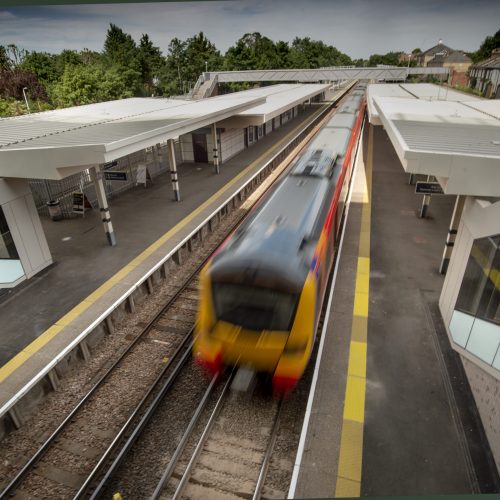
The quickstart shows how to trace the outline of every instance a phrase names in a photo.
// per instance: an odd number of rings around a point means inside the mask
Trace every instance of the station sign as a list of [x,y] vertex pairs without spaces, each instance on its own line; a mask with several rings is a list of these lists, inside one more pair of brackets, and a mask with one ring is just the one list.
[[417,181],[415,191],[416,194],[437,195],[441,195],[445,193],[442,188],[438,182],[433,182]]
[[110,181],[127,181],[127,172],[123,171],[105,171],[103,172],[104,178],[105,180]]
[[117,160],[113,160],[115,161],[108,162],[103,165],[103,170],[106,170],[113,167],[118,165],[118,161]]

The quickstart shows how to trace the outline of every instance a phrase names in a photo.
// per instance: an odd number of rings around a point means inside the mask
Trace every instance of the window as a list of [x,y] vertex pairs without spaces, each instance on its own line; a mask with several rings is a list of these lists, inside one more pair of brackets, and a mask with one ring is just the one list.
[[0,259],[19,259],[19,256],[13,240],[2,208],[0,206]]
[[250,330],[272,330],[285,331],[291,328],[297,302],[297,296],[270,289],[224,283],[213,283],[213,295],[217,319],[237,325]]
[[450,331],[454,342],[483,361],[500,371],[500,235],[478,239],[474,241],[450,324]]
[[251,127],[248,127],[248,140],[249,144],[253,143],[254,137],[254,130],[253,126],[249,126]]

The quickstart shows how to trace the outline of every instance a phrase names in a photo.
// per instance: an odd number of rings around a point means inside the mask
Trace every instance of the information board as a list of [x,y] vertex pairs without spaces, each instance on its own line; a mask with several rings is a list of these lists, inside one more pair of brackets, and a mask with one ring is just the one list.
[[123,171],[105,171],[103,172],[104,176],[104,179],[110,181],[127,181],[127,172]]
[[417,181],[416,184],[415,193],[420,194],[437,194],[441,195],[445,193],[442,188],[438,182],[433,182]]
[[73,203],[72,201],[73,208],[73,212],[75,213],[79,213],[83,214],[85,209],[85,204],[84,193],[82,192],[74,192],[73,195]]
[[140,164],[137,166],[136,177],[136,185],[141,184],[147,185],[147,180],[151,181],[152,179],[146,164]]

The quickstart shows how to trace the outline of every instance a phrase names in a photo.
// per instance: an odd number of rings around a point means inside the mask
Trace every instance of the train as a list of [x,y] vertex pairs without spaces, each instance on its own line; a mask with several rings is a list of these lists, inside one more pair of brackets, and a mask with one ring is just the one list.
[[271,376],[273,392],[284,395],[293,390],[303,374],[311,355],[328,280],[339,238],[342,218],[351,180],[356,150],[364,119],[366,83],[358,82],[301,155],[290,165],[287,175],[272,188],[208,261],[200,275],[199,301],[193,349],[195,360],[211,374],[221,373],[226,366],[242,366],[257,373],[261,372]]

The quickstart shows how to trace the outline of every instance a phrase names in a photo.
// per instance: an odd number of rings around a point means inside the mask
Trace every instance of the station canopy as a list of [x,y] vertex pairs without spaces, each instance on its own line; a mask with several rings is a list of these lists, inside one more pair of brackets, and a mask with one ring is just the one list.
[[370,85],[368,92],[369,105],[376,112],[370,116],[370,120],[374,125],[380,123],[384,126],[405,171],[409,173],[435,176],[443,188],[445,194],[451,194],[487,197],[500,197],[500,101],[475,99],[468,95],[450,90],[447,94],[441,90],[440,99],[429,95],[428,84],[420,90],[417,84],[412,84],[412,97],[395,97],[391,92],[400,94],[400,90],[382,89],[390,85]]
[[265,97],[265,102],[261,104],[240,112],[236,115],[226,120],[221,126],[234,127],[259,126],[276,117],[288,110],[324,92],[330,88],[332,84],[280,84],[253,89],[246,91],[248,95]]
[[265,102],[265,96],[240,92],[198,101],[191,101],[161,98],[133,98],[87,105],[8,118],[0,119],[0,177],[22,178],[61,179],[96,165],[105,163],[203,127]]

